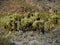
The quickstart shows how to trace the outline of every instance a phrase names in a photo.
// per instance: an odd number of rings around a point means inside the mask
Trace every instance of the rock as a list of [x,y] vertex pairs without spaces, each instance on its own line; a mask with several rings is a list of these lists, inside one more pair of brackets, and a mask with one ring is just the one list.
[[30,41],[35,40],[37,38],[28,36],[27,39]]
[[15,43],[11,43],[8,45],[15,45]]
[[40,42],[36,40],[32,40],[34,41],[30,41],[29,44],[30,45],[40,45]]
[[29,43],[28,39],[24,38],[22,42],[21,40],[22,45],[28,45],[28,41]]
[[59,37],[56,41],[56,43],[60,43],[60,39]]
[[47,41],[49,43],[53,43],[52,39],[48,38]]
[[27,36],[33,36],[33,31],[28,31],[30,32],[26,32]]

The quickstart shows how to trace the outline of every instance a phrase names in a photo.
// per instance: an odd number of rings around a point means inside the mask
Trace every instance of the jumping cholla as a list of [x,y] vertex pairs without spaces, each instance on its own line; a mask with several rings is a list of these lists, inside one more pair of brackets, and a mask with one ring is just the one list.
[[[44,34],[45,29],[47,32],[48,30],[51,31],[53,27],[54,29],[55,26],[53,22],[55,21],[57,23],[58,23],[57,19],[58,21],[58,17],[55,16],[55,15],[50,18],[45,19],[47,16],[44,18],[40,18],[44,16],[42,15],[41,15],[38,13],[27,13],[29,14],[26,13],[24,14],[15,14],[10,16],[10,19],[8,25],[5,25],[5,29],[12,31],[17,31],[21,30],[25,32],[26,31],[30,31],[30,30],[34,31],[35,30],[39,30]],[[22,15],[23,15],[23,16],[22,17]],[[7,28],[6,29],[6,27],[7,27]]]

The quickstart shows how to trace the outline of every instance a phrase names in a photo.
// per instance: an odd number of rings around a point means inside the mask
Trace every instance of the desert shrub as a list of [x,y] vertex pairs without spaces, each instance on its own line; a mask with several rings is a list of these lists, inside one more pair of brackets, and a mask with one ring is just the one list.
[[4,30],[0,32],[0,45],[9,45],[11,41],[10,40],[10,36],[7,31],[4,31]]
[[0,37],[0,45],[9,45],[10,44],[10,40],[9,37],[5,38]]

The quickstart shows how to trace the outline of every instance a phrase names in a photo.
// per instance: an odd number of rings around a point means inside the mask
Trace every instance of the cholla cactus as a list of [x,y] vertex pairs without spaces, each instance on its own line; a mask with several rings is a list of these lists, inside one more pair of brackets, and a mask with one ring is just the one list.
[[56,24],[58,23],[59,17],[57,15],[53,15],[52,18],[53,23]]
[[44,27],[44,20],[41,20],[33,22],[32,26],[37,29],[39,29],[43,27]]
[[44,23],[44,27],[45,31],[49,32],[49,31],[53,30],[55,26],[54,25],[51,20],[49,20]]
[[44,25],[45,31],[50,31],[50,26],[51,22],[50,21],[46,21]]
[[[60,18],[56,15],[57,16],[53,15],[47,16],[45,14],[45,18],[43,14],[40,15],[39,13],[26,13],[24,14],[15,14],[8,16],[10,17],[6,19],[8,19],[7,24],[5,21],[7,29],[8,30],[13,30],[11,31],[16,30],[14,31],[19,30],[24,30],[22,31],[31,30],[41,30],[42,33],[44,33],[44,29],[47,30],[52,30],[52,27],[54,27],[54,24],[52,24],[56,22],[57,23],[59,22],[57,20]],[[49,17],[51,18],[48,18]]]
[[39,26],[39,21],[34,21],[32,25],[34,28],[40,27]]

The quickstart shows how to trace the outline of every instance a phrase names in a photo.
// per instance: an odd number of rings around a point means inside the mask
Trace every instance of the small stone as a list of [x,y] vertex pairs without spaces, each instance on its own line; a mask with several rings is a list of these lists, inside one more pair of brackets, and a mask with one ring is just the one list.
[[36,40],[32,40],[34,41],[30,41],[29,44],[30,45],[40,45],[40,42]]
[[15,43],[10,43],[10,45],[15,45]]

